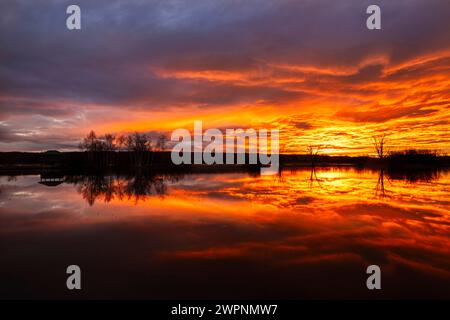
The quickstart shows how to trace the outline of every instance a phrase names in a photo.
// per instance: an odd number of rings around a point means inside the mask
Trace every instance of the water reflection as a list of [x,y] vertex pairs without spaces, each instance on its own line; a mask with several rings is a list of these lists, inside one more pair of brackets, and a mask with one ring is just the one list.
[[102,199],[105,203],[115,199],[122,201],[126,199],[131,200],[137,205],[140,201],[144,201],[147,197],[156,195],[163,199],[166,192],[167,187],[166,182],[175,183],[183,177],[180,175],[158,175],[136,174],[131,176],[117,176],[111,175],[101,176],[97,175],[87,176],[67,176],[64,182],[74,184],[77,188],[77,190],[82,196],[91,206],[95,203],[96,199]]
[[380,196],[378,197],[384,198],[386,195],[386,191],[384,183],[385,178],[384,169],[380,169],[377,184],[375,190],[375,196]]
[[[171,175],[148,175],[64,176],[60,185],[61,177],[20,176],[12,180],[0,176],[0,241],[2,252],[0,256],[0,296],[43,297],[64,297],[68,295],[59,284],[64,283],[64,266],[76,262],[83,266],[89,285],[82,294],[89,297],[186,298],[380,298],[431,297],[450,298],[450,176],[448,172],[426,173],[412,177],[384,171],[358,170],[351,168],[286,169],[277,176],[259,176],[242,173]],[[383,291],[375,294],[365,289],[365,266],[378,263],[383,270]],[[37,183],[45,181],[59,183],[53,186]],[[34,272],[28,272],[31,264]]]
[[[320,193],[330,196],[350,193],[345,187],[352,187],[353,178],[360,178],[358,191],[363,191],[367,197],[372,194],[360,183],[365,182],[366,187],[371,183],[367,177],[378,176],[374,184],[373,195],[378,198],[386,198],[392,195],[391,191],[386,188],[386,183],[395,188],[402,188],[410,184],[429,183],[431,184],[439,179],[445,171],[439,170],[387,171],[383,169],[376,170],[358,169],[346,167],[332,168],[322,168],[312,167],[280,171],[276,178],[264,178],[254,174],[249,174],[248,178],[251,183],[249,193],[245,192],[250,198],[254,200],[256,193],[263,194],[281,195],[279,191],[285,188],[289,191],[295,190],[304,192],[313,190],[317,193],[319,189],[323,189]],[[125,201],[131,201],[137,204],[141,201],[145,201],[149,197],[157,196],[163,199],[167,191],[167,184],[175,184],[185,177],[181,174],[152,174],[136,173],[132,175],[65,175],[61,173],[42,173],[39,183],[53,188],[63,183],[75,185],[77,191],[88,204],[92,206],[96,200],[107,202],[114,200]],[[224,186],[218,185],[214,192],[228,193],[228,197],[233,195],[226,187],[227,182],[224,178]],[[248,186],[244,183],[239,186],[239,190],[246,190]],[[15,177],[8,177],[9,181],[14,181]],[[293,195],[300,195],[296,191]],[[359,177],[353,177],[355,173]],[[415,189],[409,192],[415,193]],[[308,173],[307,178],[304,173]],[[276,184],[271,183],[276,180]],[[236,191],[236,196],[240,193]]]

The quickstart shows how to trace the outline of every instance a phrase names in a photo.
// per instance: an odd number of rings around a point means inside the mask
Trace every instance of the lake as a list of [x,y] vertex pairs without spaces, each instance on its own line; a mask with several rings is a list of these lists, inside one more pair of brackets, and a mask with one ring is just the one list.
[[[182,299],[227,298],[231,299],[388,298],[450,298],[450,173],[446,172],[408,176],[376,171],[347,168],[306,168],[281,171],[279,175],[265,176],[243,173],[220,173],[148,176],[87,176],[29,175],[0,178],[0,298],[127,298]],[[80,266],[82,273],[82,291],[69,291],[66,287],[66,267],[73,264]],[[366,268],[373,264],[381,266],[381,290],[368,290],[366,286]]]

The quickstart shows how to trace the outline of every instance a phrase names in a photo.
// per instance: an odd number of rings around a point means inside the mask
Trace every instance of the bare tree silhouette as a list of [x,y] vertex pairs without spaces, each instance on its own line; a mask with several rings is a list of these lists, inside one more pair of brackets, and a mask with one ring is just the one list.
[[105,134],[102,138],[103,148],[106,154],[106,159],[104,159],[104,163],[108,166],[113,165],[113,152],[117,151],[116,150],[116,146],[115,141],[116,138],[115,135],[111,134]]
[[103,136],[98,137],[94,131],[91,131],[83,140],[79,145],[79,149],[88,153],[88,159],[94,163],[100,166],[109,166],[113,164],[112,161],[113,160],[112,153],[116,151],[117,148],[116,143],[116,139],[115,135],[111,134],[106,134]]
[[123,151],[124,150],[126,146],[127,136],[122,134],[117,136],[115,141],[117,150],[119,151]]
[[83,151],[87,152],[89,161],[96,163],[97,163],[98,159],[97,153],[101,148],[100,143],[95,132],[92,129],[88,134],[82,141],[79,145],[79,149]]
[[104,147],[105,151],[109,151],[112,152],[116,150],[116,147],[115,142],[116,138],[115,135],[111,134],[105,134],[103,138],[102,138],[104,141]]
[[150,138],[145,134],[141,134],[136,132],[128,136],[126,142],[126,146],[130,154],[133,158],[135,166],[140,167],[147,166],[150,162],[149,153],[152,149],[152,144]]
[[373,139],[374,146],[378,157],[381,160],[383,160],[386,154],[386,149],[385,147],[387,138],[386,134],[384,134],[380,136],[374,136]]

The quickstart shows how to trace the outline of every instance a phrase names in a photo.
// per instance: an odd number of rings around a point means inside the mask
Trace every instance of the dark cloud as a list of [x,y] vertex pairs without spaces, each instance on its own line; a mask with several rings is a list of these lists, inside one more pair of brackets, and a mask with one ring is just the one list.
[[13,136],[8,128],[5,127],[0,125],[0,142],[8,142],[12,140],[13,138]]
[[[386,54],[396,61],[402,61],[413,56],[438,49],[450,43],[448,33],[442,32],[450,28],[448,3],[444,1],[382,1],[384,31],[377,33],[368,32],[364,25],[366,1],[349,1],[345,3],[333,1],[183,1],[89,1],[77,1],[82,9],[82,30],[73,32],[65,28],[65,9],[70,1],[49,1],[37,4],[27,1],[1,1],[0,42],[3,50],[0,71],[0,82],[3,94],[39,99],[61,98],[79,101],[122,105],[132,101],[147,100],[146,107],[168,105],[187,100],[194,84],[174,79],[162,79],[150,72],[151,65],[178,70],[244,70],[257,67],[259,61],[351,66],[368,55],[380,53]],[[366,80],[381,70],[373,66],[363,70],[347,81]],[[251,92],[236,91],[239,96],[249,95],[249,99],[259,99]],[[202,99],[192,98],[192,102],[203,103]],[[205,96],[203,100],[213,99],[213,103],[218,98]],[[261,88],[260,93],[264,99],[265,88]]]

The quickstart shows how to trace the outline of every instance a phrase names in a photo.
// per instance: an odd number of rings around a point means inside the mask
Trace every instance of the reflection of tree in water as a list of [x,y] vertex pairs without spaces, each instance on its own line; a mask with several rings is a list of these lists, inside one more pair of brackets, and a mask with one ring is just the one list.
[[425,168],[403,169],[395,169],[389,168],[388,170],[380,169],[377,184],[375,190],[375,197],[385,198],[389,191],[385,189],[385,178],[391,185],[393,180],[404,181],[411,183],[415,183],[424,182],[429,183],[433,181],[438,180],[441,176],[443,170],[434,168]]
[[128,197],[128,199],[134,198],[136,204],[141,200],[144,201],[150,195],[156,195],[163,198],[166,192],[166,186],[163,177],[158,176],[158,177],[142,175],[137,175],[127,180],[125,184],[125,193]]
[[320,180],[317,176],[317,171],[315,166],[311,166],[310,170],[310,174],[309,183],[310,188],[312,188],[314,184],[314,182],[317,182],[317,185],[321,188],[323,188],[321,184],[321,178]]
[[[386,192],[384,180],[385,180],[385,176],[384,169],[380,169],[377,184],[375,190],[375,195],[376,197],[385,198],[386,196]],[[387,177],[388,179],[390,178],[388,177]]]
[[77,190],[88,203],[92,206],[97,199],[103,199],[106,203],[116,199],[121,201],[126,200],[133,200],[136,204],[140,201],[144,201],[151,196],[158,196],[163,198],[167,190],[166,182],[176,182],[182,178],[178,175],[159,175],[138,174],[131,176],[98,175],[82,176],[70,176],[66,177],[66,182],[76,184]]

